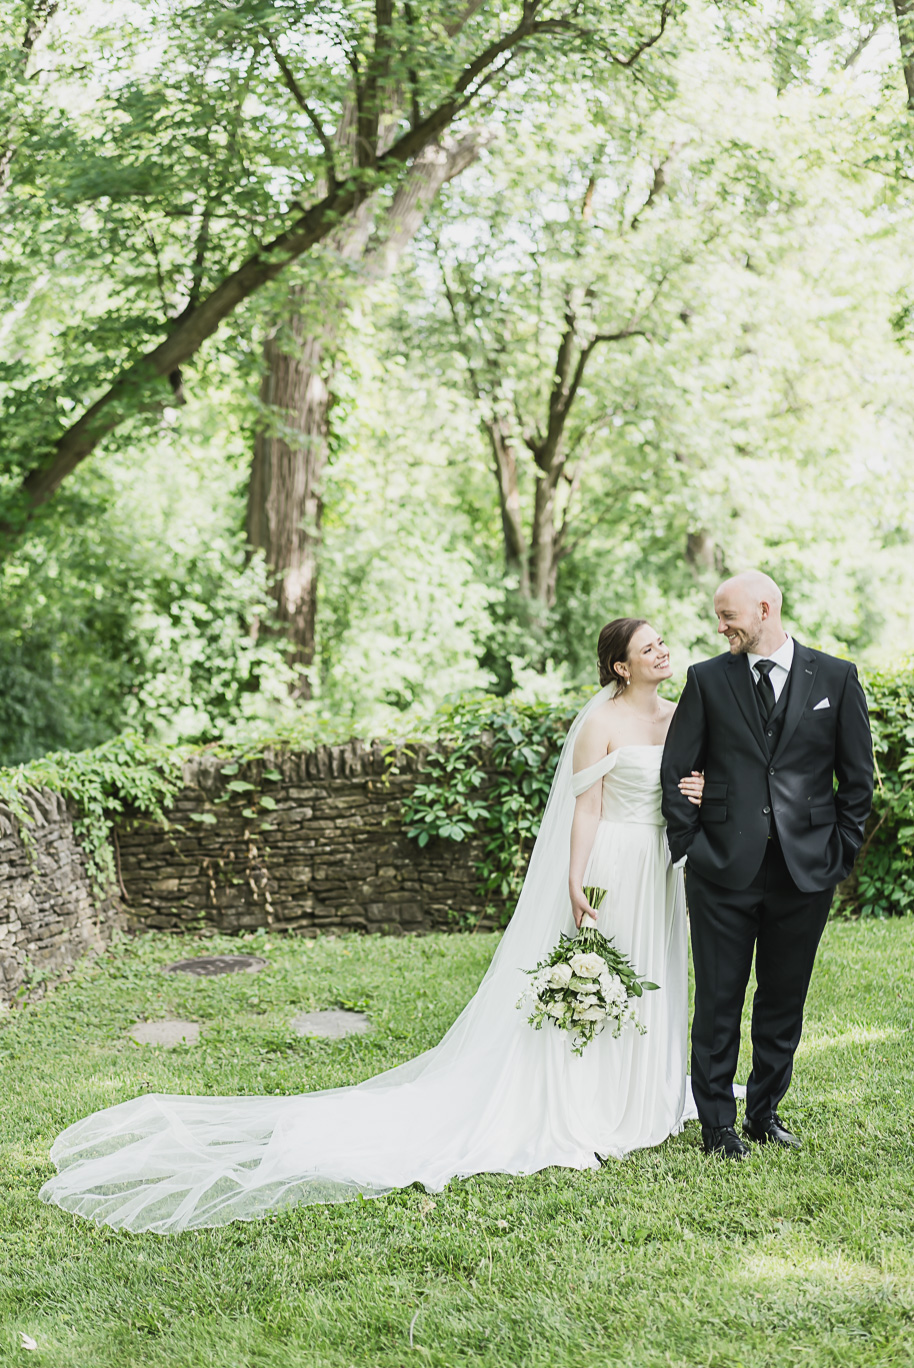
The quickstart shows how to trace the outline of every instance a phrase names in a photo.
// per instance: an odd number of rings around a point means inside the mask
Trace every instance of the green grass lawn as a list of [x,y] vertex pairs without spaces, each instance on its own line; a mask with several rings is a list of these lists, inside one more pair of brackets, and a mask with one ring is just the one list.
[[[185,940],[151,935],[120,945],[39,1003],[10,1014],[1,1024],[2,1124],[0,1131],[0,1363],[95,1368],[131,1365],[386,1368],[413,1363],[519,1368],[686,1365],[752,1368],[914,1364],[914,1146],[912,1124],[914,921],[829,925],[816,969],[794,1083],[783,1111],[806,1143],[800,1155],[757,1150],[748,1165],[727,1165],[702,1155],[697,1124],[661,1147],[588,1174],[551,1170],[530,1178],[483,1177],[461,1182],[435,1197],[413,1189],[379,1200],[301,1209],[268,1220],[174,1237],[134,1236],[97,1228],[37,1200],[54,1134],[87,1112],[141,1092],[285,1093],[355,1082],[434,1044],[471,994],[495,946],[492,936],[454,935],[420,939],[208,940],[200,953],[245,949],[268,956],[263,973],[202,980],[161,975],[160,966],[197,950]],[[364,1008],[375,1021],[373,1034],[334,1042],[300,1040],[287,1025],[296,1011],[340,1004]],[[136,1046],[125,1034],[133,1021],[169,1014],[203,1023],[200,1045],[169,1050]],[[37,1352],[20,1349],[20,1331],[37,1340]]]

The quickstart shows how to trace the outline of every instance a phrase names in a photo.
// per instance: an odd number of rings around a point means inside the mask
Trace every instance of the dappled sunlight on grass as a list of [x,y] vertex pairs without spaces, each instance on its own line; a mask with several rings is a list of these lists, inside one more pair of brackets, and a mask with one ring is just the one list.
[[798,1231],[788,1222],[783,1222],[776,1238],[778,1248],[776,1252],[759,1251],[733,1261],[727,1275],[730,1281],[744,1281],[756,1289],[778,1292],[785,1281],[794,1286],[801,1282],[807,1288],[818,1287],[831,1293],[840,1287],[890,1294],[896,1290],[895,1280],[863,1261],[851,1259],[840,1249],[828,1258],[822,1257],[817,1241]]
[[831,1031],[818,1027],[805,1032],[798,1049],[797,1055],[814,1053],[819,1050],[839,1049],[854,1046],[863,1046],[899,1040],[908,1033],[907,1028],[865,1026],[861,1024],[852,1026],[840,1032]]

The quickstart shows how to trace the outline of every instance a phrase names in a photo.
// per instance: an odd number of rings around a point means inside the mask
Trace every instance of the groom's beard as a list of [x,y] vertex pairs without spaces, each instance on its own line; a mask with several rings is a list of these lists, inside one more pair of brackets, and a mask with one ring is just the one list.
[[741,632],[735,635],[735,639],[728,638],[728,644],[732,654],[742,654],[755,653],[759,644],[761,635],[761,625],[753,632]]

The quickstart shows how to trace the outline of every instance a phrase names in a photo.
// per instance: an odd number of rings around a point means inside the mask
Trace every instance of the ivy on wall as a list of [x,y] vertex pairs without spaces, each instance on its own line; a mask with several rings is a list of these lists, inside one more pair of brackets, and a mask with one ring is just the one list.
[[565,733],[584,699],[569,700],[564,707],[517,704],[503,698],[484,695],[448,707],[439,714],[438,738],[443,748],[428,754],[419,782],[402,807],[405,833],[423,847],[433,838],[458,841],[477,836],[482,846],[479,893],[487,899],[487,914],[510,912],[520,891],[529,855],[535,840]]
[[164,808],[180,787],[180,766],[174,753],[164,746],[150,743],[130,732],[92,749],[76,753],[66,752],[53,753],[14,767],[0,770],[0,801],[17,817],[23,842],[28,846],[32,815],[25,800],[28,788],[51,789],[72,803],[77,814],[73,827],[87,856],[89,875],[98,889],[105,889],[116,876],[111,836],[114,821],[129,807],[161,820]]
[[894,671],[866,672],[864,682],[870,709],[875,755],[875,789],[873,811],[846,902],[862,917],[883,916],[914,912],[914,662]]

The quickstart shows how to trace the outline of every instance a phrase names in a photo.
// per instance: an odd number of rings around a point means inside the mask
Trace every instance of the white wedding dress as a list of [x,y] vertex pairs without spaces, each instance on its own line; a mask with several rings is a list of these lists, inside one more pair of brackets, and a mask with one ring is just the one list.
[[[50,1152],[59,1172],[41,1188],[41,1199],[98,1222],[134,1231],[174,1232],[260,1217],[283,1206],[377,1196],[414,1183],[437,1192],[456,1177],[486,1172],[526,1175],[552,1165],[582,1170],[598,1166],[597,1155],[621,1158],[633,1150],[659,1144],[694,1114],[686,1077],[687,999],[687,938],[682,873],[671,868],[660,808],[660,746],[624,746],[579,775],[572,772],[574,741],[584,717],[610,694],[603,689],[578,716],[565,743],[519,903],[480,987],[440,1044],[412,1061],[357,1086],[296,1096],[217,1097],[146,1095],[92,1115],[67,1128]],[[568,894],[569,842],[575,795],[598,781],[603,785],[602,813],[585,880],[611,890],[600,913],[600,927],[659,989],[641,999],[644,1036],[629,1027],[616,1039],[606,1030],[577,1058],[565,1033],[550,1027],[535,1032],[515,1005],[527,981],[524,973],[548,953],[562,931],[574,930]]]

